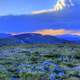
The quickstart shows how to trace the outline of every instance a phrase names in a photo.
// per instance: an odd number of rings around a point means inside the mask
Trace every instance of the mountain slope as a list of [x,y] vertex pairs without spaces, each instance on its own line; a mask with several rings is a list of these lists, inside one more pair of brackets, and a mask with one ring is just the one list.
[[66,43],[70,43],[70,41],[59,38],[52,36],[46,35],[44,36],[39,34],[27,33],[28,34],[23,34],[11,36],[12,37],[4,38],[0,39],[0,46],[10,45],[23,44],[59,44]]
[[3,38],[7,38],[13,36],[11,34],[1,33],[0,34],[0,39]]
[[72,0],[58,0],[54,7],[53,8],[54,11],[59,11],[65,9],[63,8],[68,8],[76,6],[75,5]]
[[55,37],[63,39],[70,41],[78,41],[79,43],[80,39],[80,36],[76,35],[67,34],[63,35],[59,35]]

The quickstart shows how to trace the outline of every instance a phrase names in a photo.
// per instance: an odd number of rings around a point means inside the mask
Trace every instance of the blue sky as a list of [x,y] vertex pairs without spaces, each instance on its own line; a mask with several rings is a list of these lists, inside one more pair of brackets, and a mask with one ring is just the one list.
[[[44,29],[62,29],[75,30],[79,30],[80,32],[80,13],[77,13],[80,12],[79,9],[80,11],[80,5],[79,8],[73,12],[72,13],[71,15],[66,15],[66,12],[64,12],[65,17],[64,15],[63,19],[61,16],[64,14],[60,15],[57,15],[57,13],[55,17],[53,17],[54,15],[55,14],[46,16],[42,15],[42,17],[39,17],[35,15],[36,16],[31,16],[27,15],[27,17],[22,16],[20,17],[15,17],[15,18],[10,16],[4,17],[0,18],[0,33],[3,32],[1,33],[8,32],[31,32]],[[49,9],[53,7],[57,0],[0,0],[0,15],[1,16],[3,15],[18,15],[29,14],[33,11],[38,10]],[[79,4],[80,4],[80,0],[71,0],[73,1]],[[75,11],[79,11],[77,12]],[[75,15],[76,14],[78,15]]]
[[38,10],[51,8],[54,4],[56,1],[57,0],[0,0],[0,15],[8,15],[12,14],[10,15],[15,14],[28,14],[32,12],[34,10]]
[[[0,15],[10,15],[23,14],[30,14],[32,11],[37,10],[48,9],[52,7],[56,2],[58,0],[0,0]],[[71,0],[74,2],[80,3],[80,0]]]

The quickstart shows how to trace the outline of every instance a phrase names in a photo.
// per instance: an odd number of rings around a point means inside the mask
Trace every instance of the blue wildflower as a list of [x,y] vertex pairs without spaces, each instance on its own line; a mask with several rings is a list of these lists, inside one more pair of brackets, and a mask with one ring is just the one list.
[[61,72],[57,75],[61,77],[64,76],[64,72]]
[[50,80],[56,80],[55,75],[56,74],[51,73],[50,76]]

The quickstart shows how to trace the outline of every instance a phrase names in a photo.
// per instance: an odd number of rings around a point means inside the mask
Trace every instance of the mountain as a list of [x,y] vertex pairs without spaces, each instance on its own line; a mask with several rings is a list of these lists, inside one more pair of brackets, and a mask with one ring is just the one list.
[[75,5],[75,3],[73,3],[73,0],[58,0],[54,7],[53,8],[54,11],[58,11],[62,10],[66,8],[74,7]]
[[56,4],[51,8],[46,10],[45,9],[36,11],[32,11],[32,14],[38,14],[45,13],[54,12],[58,12],[68,8],[74,7],[76,5],[74,1],[75,0],[57,0]]
[[0,39],[3,38],[7,38],[13,36],[10,34],[4,33],[0,33]]
[[70,41],[59,38],[55,37],[56,36],[44,35],[31,33],[27,33],[25,34],[13,35],[13,36],[5,38],[0,39],[0,46],[9,45],[23,44],[57,44],[68,43],[72,43]]
[[80,42],[80,36],[76,35],[67,34],[63,35],[59,35],[55,37],[63,39],[70,41],[73,41]]
[[49,36],[51,35],[44,35],[33,33],[24,33],[26,34],[22,34],[12,35],[8,37],[8,36],[4,38],[0,38],[0,46],[11,45],[24,44],[66,44],[64,43],[71,44],[80,44],[80,36],[67,34],[65,35]]

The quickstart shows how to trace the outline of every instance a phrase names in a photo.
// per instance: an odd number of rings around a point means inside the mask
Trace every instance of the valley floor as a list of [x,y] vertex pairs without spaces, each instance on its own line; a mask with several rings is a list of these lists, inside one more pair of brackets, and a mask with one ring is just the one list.
[[28,45],[30,44],[26,45],[22,45],[10,46],[6,46],[0,47],[0,80],[80,80],[80,45],[76,44],[56,44],[52,45],[46,44],[36,44],[30,45],[32,44]]

